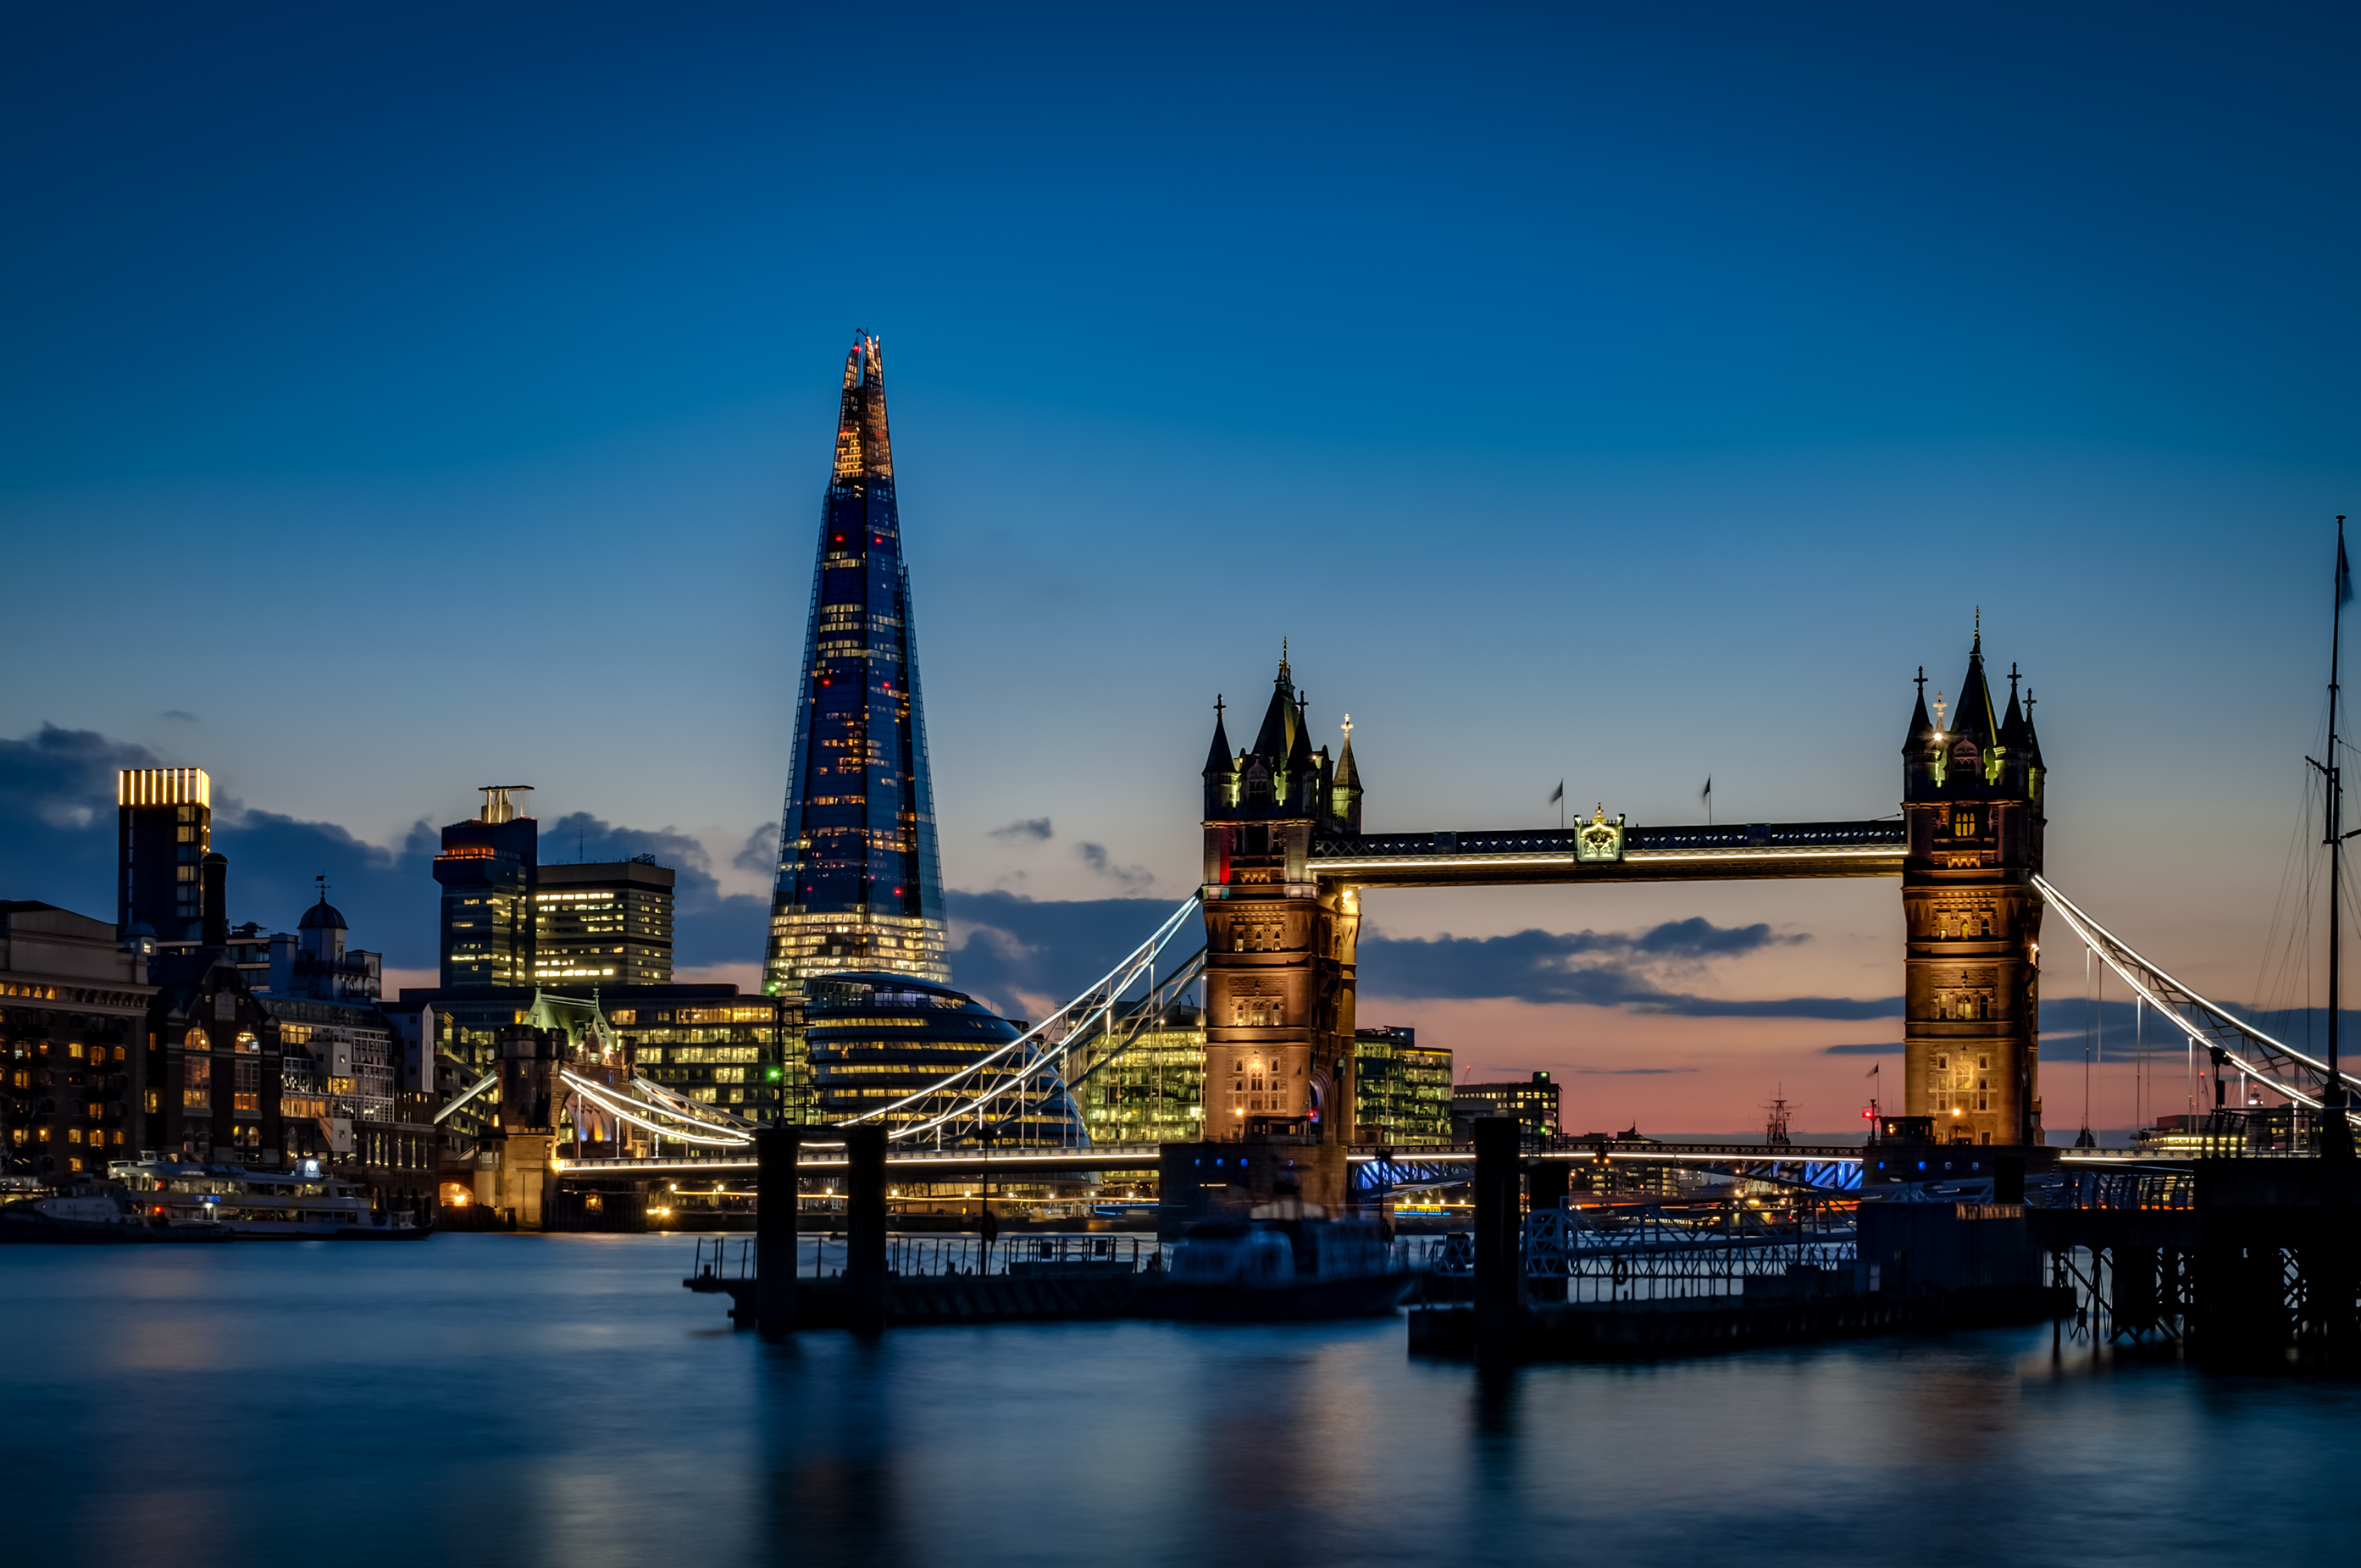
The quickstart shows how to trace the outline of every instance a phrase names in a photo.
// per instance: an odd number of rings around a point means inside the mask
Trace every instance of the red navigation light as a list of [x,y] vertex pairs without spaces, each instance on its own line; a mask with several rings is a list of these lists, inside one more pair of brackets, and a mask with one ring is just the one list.
[[894,893],[895,896],[902,896],[904,890],[898,886],[894,889]]
[[1873,1112],[1868,1108],[1864,1108],[1861,1113],[1863,1119],[1873,1119]]

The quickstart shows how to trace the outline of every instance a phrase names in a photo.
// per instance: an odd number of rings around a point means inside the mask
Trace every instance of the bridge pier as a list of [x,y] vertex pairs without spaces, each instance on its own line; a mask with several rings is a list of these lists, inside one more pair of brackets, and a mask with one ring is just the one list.
[[765,1335],[779,1335],[794,1330],[797,1242],[797,1129],[774,1124],[755,1133],[758,1165],[756,1234],[757,1278],[756,1327]]
[[847,1324],[856,1334],[882,1333],[885,1319],[887,1228],[886,1131],[881,1124],[846,1128],[844,1135],[848,1165],[846,1184],[847,1254],[845,1277]]
[[1479,1117],[1472,1124],[1476,1154],[1474,1255],[1474,1321],[1476,1357],[1480,1365],[1504,1365],[1515,1363],[1524,1303],[1520,1179],[1521,1124],[1512,1117]]

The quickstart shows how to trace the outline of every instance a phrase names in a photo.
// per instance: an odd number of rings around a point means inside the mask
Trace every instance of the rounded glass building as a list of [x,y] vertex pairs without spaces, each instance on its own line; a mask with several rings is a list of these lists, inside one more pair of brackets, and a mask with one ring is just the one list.
[[[891,972],[847,972],[812,978],[806,992],[805,1025],[817,1111],[823,1123],[841,1123],[908,1099],[876,1120],[891,1130],[925,1124],[1014,1076],[1021,1063],[1015,1055],[939,1093],[928,1089],[1021,1036],[1022,1029],[961,992],[927,981]],[[996,1100],[983,1125],[994,1143],[1061,1145],[1087,1141],[1071,1096],[1062,1084],[1054,1081]],[[964,1116],[943,1131],[943,1141],[973,1142],[978,1127]]]

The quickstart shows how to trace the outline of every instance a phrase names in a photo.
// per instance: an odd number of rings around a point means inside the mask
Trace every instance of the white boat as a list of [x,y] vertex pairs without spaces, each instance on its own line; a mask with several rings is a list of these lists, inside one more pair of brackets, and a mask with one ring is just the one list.
[[0,1204],[0,1243],[49,1245],[109,1245],[229,1241],[231,1231],[203,1216],[179,1223],[151,1214],[132,1201],[126,1190],[118,1184],[93,1185],[85,1183],[67,1191],[39,1193]]
[[251,1170],[242,1167],[142,1161],[111,1163],[108,1177],[126,1189],[132,1203],[149,1218],[175,1224],[207,1222],[223,1225],[241,1239],[417,1240],[432,1234],[432,1227],[418,1225],[409,1214],[374,1212],[365,1189],[337,1177],[298,1172]]

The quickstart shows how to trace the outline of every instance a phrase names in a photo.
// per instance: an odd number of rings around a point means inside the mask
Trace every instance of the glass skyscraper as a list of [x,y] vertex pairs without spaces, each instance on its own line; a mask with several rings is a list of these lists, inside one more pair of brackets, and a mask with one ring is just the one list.
[[815,975],[850,970],[893,971],[941,984],[949,982],[948,948],[907,572],[903,562],[880,350],[876,338],[862,336],[847,355],[833,466],[821,520],[764,971],[765,991],[799,996]]

